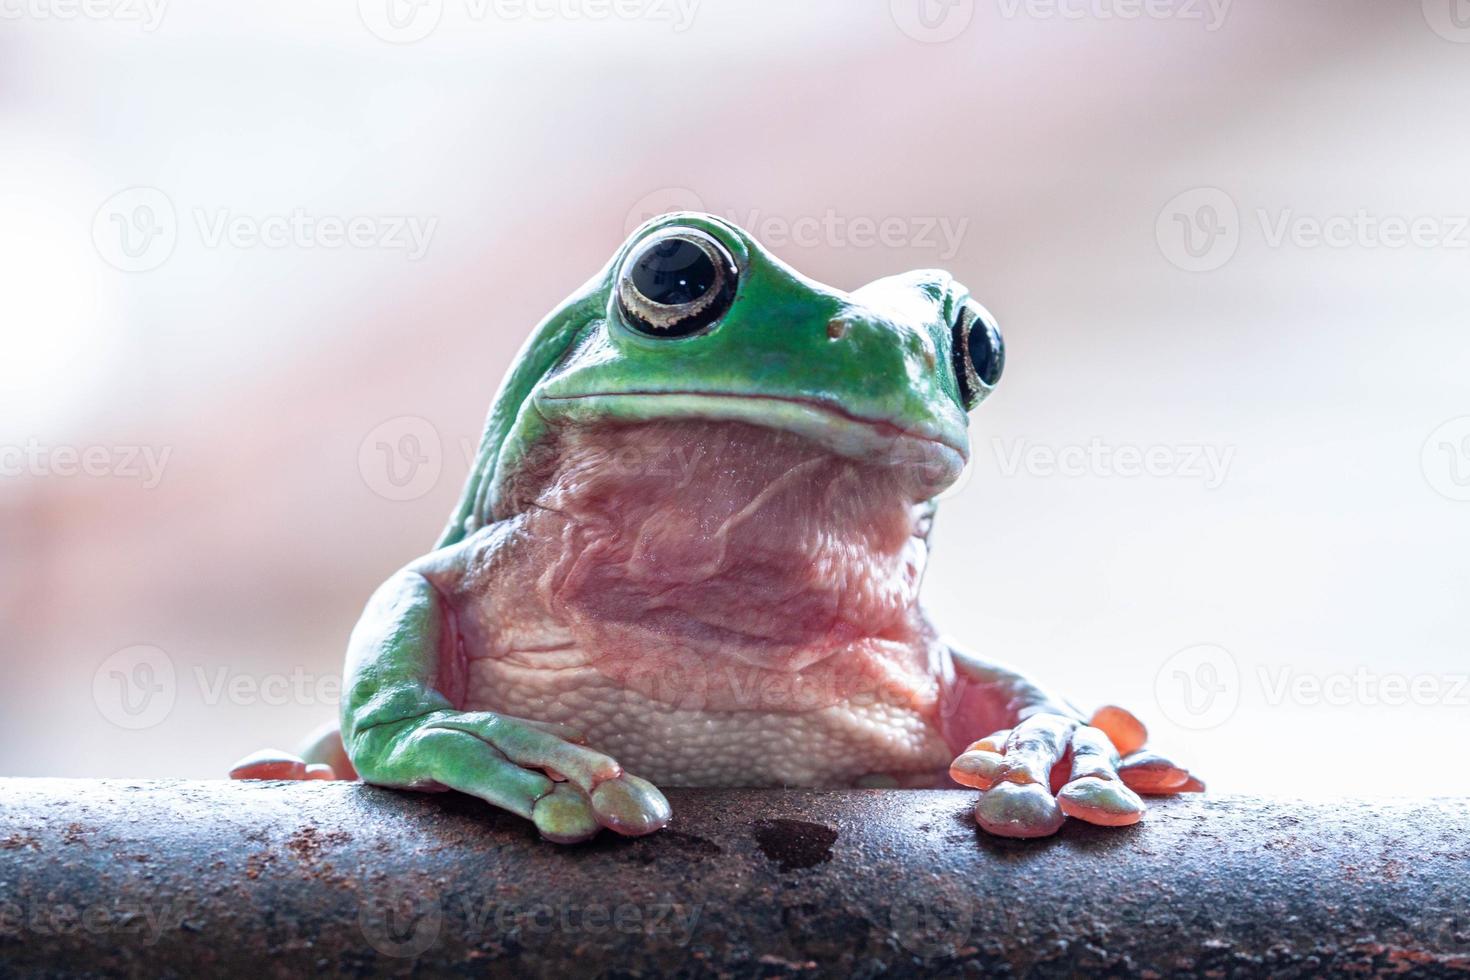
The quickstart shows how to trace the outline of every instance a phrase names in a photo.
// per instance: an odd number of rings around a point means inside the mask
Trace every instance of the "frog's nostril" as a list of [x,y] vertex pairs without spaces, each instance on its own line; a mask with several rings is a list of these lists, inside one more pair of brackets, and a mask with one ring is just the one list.
[[827,325],[827,335],[830,340],[841,340],[846,336],[850,328],[849,323],[845,318],[837,317],[830,320]]

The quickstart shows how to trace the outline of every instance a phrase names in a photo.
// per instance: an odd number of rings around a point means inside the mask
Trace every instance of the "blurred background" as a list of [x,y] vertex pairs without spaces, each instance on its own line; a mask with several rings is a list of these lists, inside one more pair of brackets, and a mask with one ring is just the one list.
[[221,776],[235,758],[266,745],[288,746],[335,710],[344,641],[371,589],[433,542],[457,495],[490,397],[532,324],[605,262],[634,224],[666,209],[697,206],[741,223],[804,273],[846,289],[909,267],[946,266],[997,314],[1009,341],[1007,378],[973,420],[974,468],[941,509],[926,593],[937,621],[982,653],[1017,664],[1082,703],[1122,702],[1150,722],[1156,744],[1223,790],[1323,795],[1470,793],[1470,772],[1453,751],[1470,733],[1470,99],[1470,8],[1461,0],[820,0],[366,0],[340,3],[6,0],[0,12],[0,696],[0,775]]

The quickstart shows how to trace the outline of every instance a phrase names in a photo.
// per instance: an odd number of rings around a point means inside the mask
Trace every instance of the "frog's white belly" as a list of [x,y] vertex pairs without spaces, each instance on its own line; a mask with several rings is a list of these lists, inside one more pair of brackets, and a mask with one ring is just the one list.
[[591,666],[533,667],[501,659],[479,659],[470,664],[464,707],[565,724],[587,734],[590,746],[611,755],[628,770],[663,786],[850,786],[868,775],[894,776],[906,785],[938,784],[952,757],[944,740],[928,718],[911,707],[873,696],[802,710],[715,710],[671,705],[620,685]]

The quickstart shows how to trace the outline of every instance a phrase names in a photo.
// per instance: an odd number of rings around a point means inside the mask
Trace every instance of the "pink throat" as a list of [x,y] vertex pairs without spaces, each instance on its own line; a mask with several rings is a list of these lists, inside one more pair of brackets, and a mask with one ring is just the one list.
[[677,654],[720,655],[758,668],[797,671],[863,643],[913,645],[922,629],[916,598],[926,555],[924,508],[905,495],[903,474],[893,467],[846,458],[798,436],[742,423],[681,421],[567,427],[560,432],[547,470],[527,472],[519,489],[531,501],[527,517],[541,594],[557,618],[598,647],[638,654],[655,647]]

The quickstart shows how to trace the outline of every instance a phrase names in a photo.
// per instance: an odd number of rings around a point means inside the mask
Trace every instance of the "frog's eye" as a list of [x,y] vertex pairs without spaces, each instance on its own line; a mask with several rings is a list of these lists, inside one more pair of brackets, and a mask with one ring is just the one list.
[[704,329],[724,315],[733,301],[737,279],[736,264],[723,246],[710,235],[692,228],[672,227],[660,231],[637,245],[627,257],[619,275],[617,293],[621,310],[628,325],[642,334],[662,338],[683,337]]
[[994,318],[977,303],[969,300],[962,309],[953,326],[953,364],[964,406],[968,410],[972,409],[986,397],[1000,380],[1004,366],[1004,342]]

